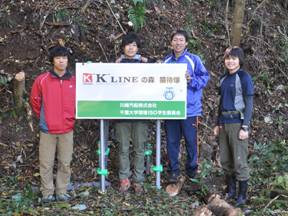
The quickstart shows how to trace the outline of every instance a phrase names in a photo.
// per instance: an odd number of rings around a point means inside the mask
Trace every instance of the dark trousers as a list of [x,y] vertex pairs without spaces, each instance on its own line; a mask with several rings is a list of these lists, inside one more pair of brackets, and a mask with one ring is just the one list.
[[179,156],[180,142],[183,135],[185,140],[186,146],[187,157],[186,164],[186,173],[190,176],[194,176],[198,166],[197,162],[198,158],[197,153],[197,117],[189,117],[184,120],[166,120],[165,125],[167,144],[167,150],[169,161],[169,172],[179,175],[180,173]]
[[245,181],[249,179],[248,155],[248,139],[244,140],[239,140],[239,133],[241,125],[240,123],[235,123],[233,124],[224,124],[220,130],[219,136],[220,150],[220,158],[222,167],[226,175],[235,175],[238,181]]
[[120,121],[115,124],[116,133],[116,137],[119,142],[119,179],[125,179],[129,178],[131,173],[130,164],[130,159],[129,155],[130,151],[130,140],[132,141],[133,151],[134,151],[132,177],[133,181],[141,184],[144,180],[144,158],[145,144],[148,139],[148,125],[147,121],[133,120],[135,121]]

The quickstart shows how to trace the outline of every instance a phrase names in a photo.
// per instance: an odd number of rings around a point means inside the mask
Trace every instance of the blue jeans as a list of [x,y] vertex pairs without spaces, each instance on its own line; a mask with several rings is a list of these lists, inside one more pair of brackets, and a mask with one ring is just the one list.
[[198,162],[197,147],[197,130],[198,126],[197,117],[189,117],[184,120],[166,120],[165,125],[167,144],[167,150],[169,161],[169,172],[180,176],[179,154],[180,146],[180,141],[183,134],[185,139],[187,156],[186,165],[186,174],[189,176],[195,176],[197,169],[198,165],[197,160]]

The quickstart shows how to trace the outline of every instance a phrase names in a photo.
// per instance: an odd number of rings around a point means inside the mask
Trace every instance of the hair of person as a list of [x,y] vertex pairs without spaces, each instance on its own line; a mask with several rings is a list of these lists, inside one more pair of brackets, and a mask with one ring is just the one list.
[[175,31],[174,31],[171,36],[170,39],[170,41],[172,41],[175,35],[181,35],[185,37],[186,42],[187,42],[189,37],[187,32],[184,30],[179,29]]
[[133,32],[131,32],[127,33],[127,34],[123,36],[121,46],[121,48],[123,48],[127,45],[133,43],[134,41],[139,49],[140,47],[140,39],[137,34]]
[[70,55],[70,51],[65,47],[58,45],[57,45],[53,47],[49,50],[49,58],[50,62],[54,63],[53,62],[54,57],[63,56],[67,56],[69,60]]
[[233,47],[231,48],[227,48],[224,55],[224,59],[231,57],[237,57],[239,60],[240,67],[242,67],[244,64],[244,52],[242,48],[238,47]]

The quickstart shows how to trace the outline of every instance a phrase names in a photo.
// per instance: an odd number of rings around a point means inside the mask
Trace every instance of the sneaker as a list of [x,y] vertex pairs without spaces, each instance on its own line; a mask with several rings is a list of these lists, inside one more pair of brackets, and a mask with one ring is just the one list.
[[56,196],[56,200],[59,201],[65,201],[66,202],[71,200],[71,196],[70,195],[66,193],[61,193],[63,194],[57,194]]
[[43,196],[42,198],[42,202],[45,203],[49,203],[55,201],[55,199],[54,195],[50,194],[51,195]]
[[135,193],[138,194],[142,194],[144,191],[143,185],[140,183],[135,183],[135,181],[132,185],[132,187]]
[[168,183],[171,184],[176,184],[178,180],[179,176],[178,174],[174,173],[170,173],[168,177]]
[[129,187],[130,189],[131,184],[129,179],[127,178],[125,179],[120,179],[120,186],[119,191],[123,193],[124,192],[128,191]]

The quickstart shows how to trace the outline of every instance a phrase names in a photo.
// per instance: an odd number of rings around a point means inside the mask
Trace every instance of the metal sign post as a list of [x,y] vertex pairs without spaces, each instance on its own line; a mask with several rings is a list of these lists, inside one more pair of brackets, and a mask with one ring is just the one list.
[[100,168],[102,172],[100,175],[101,175],[101,192],[105,192],[105,173],[104,175],[103,171],[106,170],[105,165],[105,134],[104,125],[104,121],[102,118],[100,121]]
[[160,120],[157,120],[156,123],[156,166],[154,170],[155,170],[156,174],[156,187],[157,189],[161,189],[161,177],[160,175],[163,169],[162,165],[161,164],[161,124]]
[[109,188],[110,183],[105,179],[108,174],[107,165],[108,156],[110,151],[110,150],[108,146],[109,130],[109,122],[105,120],[100,120],[100,139],[98,142],[98,148],[97,153],[99,157],[99,168],[97,169],[97,173],[101,176],[99,185],[101,190],[101,192],[105,192],[106,186],[108,186]]

